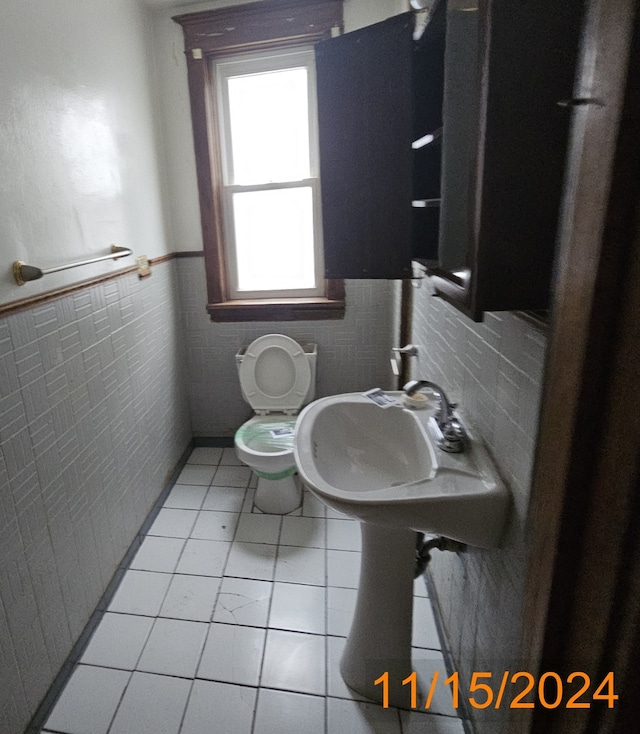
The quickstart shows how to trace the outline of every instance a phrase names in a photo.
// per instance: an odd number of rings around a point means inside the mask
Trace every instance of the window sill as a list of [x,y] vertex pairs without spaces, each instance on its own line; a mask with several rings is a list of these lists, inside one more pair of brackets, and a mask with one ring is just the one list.
[[343,319],[345,312],[345,298],[319,298],[280,298],[224,301],[207,305],[207,310],[212,321],[217,322],[288,321],[293,321]]

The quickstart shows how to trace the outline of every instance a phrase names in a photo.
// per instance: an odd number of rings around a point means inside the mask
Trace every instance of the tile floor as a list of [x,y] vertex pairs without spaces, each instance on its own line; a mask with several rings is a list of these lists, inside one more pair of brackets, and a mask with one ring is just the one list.
[[[377,733],[392,734],[463,734],[463,727],[444,691],[436,691],[429,713],[382,708],[351,692],[341,679],[338,666],[355,601],[358,580],[360,531],[358,523],[327,509],[305,490],[303,507],[286,516],[265,515],[253,507],[254,482],[249,469],[239,464],[233,449],[196,448],[155,520],[42,731],[69,734],[299,734]],[[413,645],[414,668],[429,679],[435,670],[446,675],[434,621],[422,578],[416,581]]]

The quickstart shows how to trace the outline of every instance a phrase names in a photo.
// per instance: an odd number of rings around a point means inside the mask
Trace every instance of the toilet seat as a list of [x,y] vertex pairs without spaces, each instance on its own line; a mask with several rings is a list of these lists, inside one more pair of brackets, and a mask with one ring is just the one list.
[[247,400],[257,414],[274,412],[289,413],[297,412],[304,403],[311,381],[311,372],[305,352],[297,342],[287,336],[276,334],[270,334],[258,338],[246,349],[239,373],[241,385]]

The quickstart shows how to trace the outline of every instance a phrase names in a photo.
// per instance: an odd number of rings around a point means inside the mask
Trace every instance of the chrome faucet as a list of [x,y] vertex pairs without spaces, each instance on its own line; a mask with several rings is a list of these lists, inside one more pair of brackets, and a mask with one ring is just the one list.
[[438,395],[440,405],[434,417],[442,435],[438,443],[439,448],[449,453],[459,453],[465,450],[467,435],[463,426],[453,412],[456,406],[449,401],[444,390],[439,385],[427,380],[414,380],[404,384],[403,391],[409,396],[414,394],[422,388],[429,388]]

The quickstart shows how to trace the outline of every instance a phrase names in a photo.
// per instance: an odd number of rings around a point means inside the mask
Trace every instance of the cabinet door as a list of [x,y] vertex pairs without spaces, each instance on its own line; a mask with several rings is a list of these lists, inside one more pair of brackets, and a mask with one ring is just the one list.
[[572,96],[583,7],[583,0],[450,0],[448,7],[445,79],[442,215],[440,223],[440,269],[432,271],[437,292],[475,320],[481,320],[485,311],[548,309],[571,111],[558,104]]
[[413,13],[405,13],[380,23],[316,44],[316,55],[320,160],[326,278],[410,278],[412,201],[412,79]]

